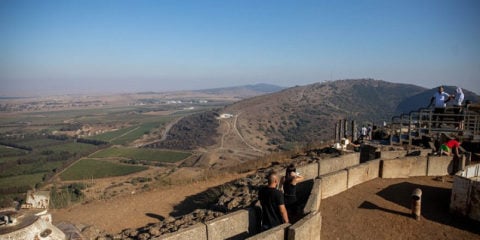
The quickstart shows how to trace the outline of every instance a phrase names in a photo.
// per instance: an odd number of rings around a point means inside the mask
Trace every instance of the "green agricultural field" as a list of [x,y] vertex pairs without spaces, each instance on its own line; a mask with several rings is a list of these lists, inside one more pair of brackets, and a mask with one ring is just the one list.
[[137,127],[126,127],[128,128],[124,128],[114,131],[108,132],[94,136],[88,138],[88,139],[92,139],[104,141],[109,141],[107,142],[114,140],[131,131],[135,129]]
[[37,183],[43,182],[42,181],[42,179],[44,175],[44,173],[34,173],[36,174],[20,175],[10,177],[6,177],[0,178],[0,189],[7,188],[11,188],[23,186],[33,187]]
[[34,148],[49,146],[61,144],[65,143],[64,142],[60,140],[51,139],[47,138],[41,138],[39,139],[34,139],[15,141],[15,142],[21,145],[30,147],[36,149]]
[[16,165],[6,171],[4,171],[0,172],[0,177],[8,177],[12,176],[29,174],[46,173],[52,172],[63,165],[62,161],[51,162],[47,162],[39,161],[40,162],[29,163],[31,164],[26,164]]
[[150,122],[152,123],[147,123],[141,124],[141,125],[130,130],[130,131],[123,135],[118,137],[111,142],[114,144],[123,144],[134,141],[135,140],[141,137],[145,134],[149,132],[153,129],[157,128],[163,125],[165,123],[155,122]]
[[1,145],[0,146],[0,158],[3,157],[14,156],[18,155],[22,155],[28,153],[28,151],[20,149],[13,148]]
[[66,151],[72,153],[80,154],[85,153],[91,152],[97,148],[97,146],[91,144],[70,142],[63,144],[46,147],[42,150],[50,150],[55,152],[59,152]]
[[140,166],[126,165],[118,164],[110,162],[91,159],[82,159],[69,168],[64,172],[60,176],[62,180],[81,180],[95,178],[101,178],[119,176],[127,175],[133,173],[141,171],[148,169],[148,167]]
[[186,152],[168,151],[158,150],[154,149],[136,148],[129,148],[113,147],[94,153],[89,157],[96,158],[100,158],[119,157],[132,159],[137,160],[141,160],[163,162],[176,162],[184,159],[190,156],[191,154]]
[[91,139],[100,140],[110,142],[113,144],[120,145],[128,143],[142,137],[143,135],[148,133],[154,129],[162,126],[172,118],[166,117],[162,117],[159,121],[157,116],[156,121],[150,122],[145,122],[138,125],[120,129],[115,131],[105,133],[90,137],[88,138]]

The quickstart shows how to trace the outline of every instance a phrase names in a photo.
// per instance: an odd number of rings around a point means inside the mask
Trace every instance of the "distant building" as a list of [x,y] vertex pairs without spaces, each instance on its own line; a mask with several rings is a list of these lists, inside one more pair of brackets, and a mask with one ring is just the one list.
[[217,118],[222,119],[226,119],[231,118],[235,115],[227,113],[223,113]]

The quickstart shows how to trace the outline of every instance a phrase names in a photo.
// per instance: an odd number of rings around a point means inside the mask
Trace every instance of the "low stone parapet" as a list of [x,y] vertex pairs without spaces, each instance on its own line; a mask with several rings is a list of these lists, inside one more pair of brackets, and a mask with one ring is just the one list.
[[236,239],[244,239],[253,234],[257,224],[257,218],[254,213],[250,208],[249,210],[240,210],[223,216],[210,221],[206,222],[208,239],[211,240]]
[[350,188],[354,186],[365,182],[376,178],[379,176],[380,160],[373,160],[351,167],[347,168],[348,175],[347,188]]
[[347,168],[353,166],[358,165],[360,162],[360,153],[349,153],[351,154],[347,154],[336,157],[325,159],[321,159],[319,162],[319,167],[318,176],[324,175],[330,173]]
[[321,184],[321,193],[322,199],[332,196],[333,196],[346,190],[347,190],[348,177],[348,173],[347,170],[342,170],[320,176]]
[[451,174],[455,173],[454,172],[454,168],[453,157],[451,156],[428,156],[428,161],[427,176],[443,176]]
[[251,237],[250,237],[245,240],[285,240],[287,235],[288,227],[291,226],[288,222],[284,224],[280,225],[268,230]]
[[382,178],[406,178],[416,176],[427,176],[428,158],[426,157],[417,156],[415,157],[405,157],[397,159],[386,160],[382,160],[381,175]]
[[405,157],[407,155],[407,151],[402,150],[398,150],[396,151],[381,151],[380,154],[380,158],[384,160],[387,160],[401,158]]
[[307,201],[303,210],[303,213],[306,214],[312,212],[316,212],[320,211],[320,207],[322,196],[321,184],[321,180],[319,179],[315,179],[310,193]]
[[194,225],[187,228],[185,228],[176,232],[172,233],[165,234],[155,238],[151,238],[154,240],[189,240],[193,239],[200,240],[206,240],[208,239],[207,234],[207,229],[206,225],[202,223],[199,223]]
[[318,163],[312,163],[310,164],[309,164],[301,166],[297,166],[297,172],[299,172],[301,176],[303,176],[305,180],[309,180],[314,179],[318,177]]
[[319,240],[321,235],[321,229],[322,217],[320,212],[311,213],[300,220],[288,228],[288,235],[287,240]]

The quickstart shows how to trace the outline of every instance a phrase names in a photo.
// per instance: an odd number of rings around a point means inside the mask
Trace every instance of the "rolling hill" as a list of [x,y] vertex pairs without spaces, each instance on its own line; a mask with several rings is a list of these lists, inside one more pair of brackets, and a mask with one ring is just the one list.
[[270,148],[284,145],[290,143],[305,143],[332,139],[334,124],[340,119],[355,119],[360,124],[367,122],[376,122],[389,119],[392,115],[400,102],[416,94],[423,92],[426,89],[414,85],[393,83],[370,79],[360,79],[356,80],[342,80],[319,83],[291,88],[272,94],[256,97],[238,102],[226,107],[224,111],[239,115],[239,128],[245,138],[253,142],[262,148]]

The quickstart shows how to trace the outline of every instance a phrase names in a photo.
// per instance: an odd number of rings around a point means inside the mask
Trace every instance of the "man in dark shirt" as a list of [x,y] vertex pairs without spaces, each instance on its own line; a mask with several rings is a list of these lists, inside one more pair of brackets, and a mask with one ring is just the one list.
[[259,190],[259,198],[262,208],[262,226],[263,230],[266,230],[281,224],[289,222],[288,215],[285,207],[283,195],[280,191],[276,189],[279,182],[278,176],[275,172],[271,172],[267,177],[268,181],[268,185],[264,187]]

